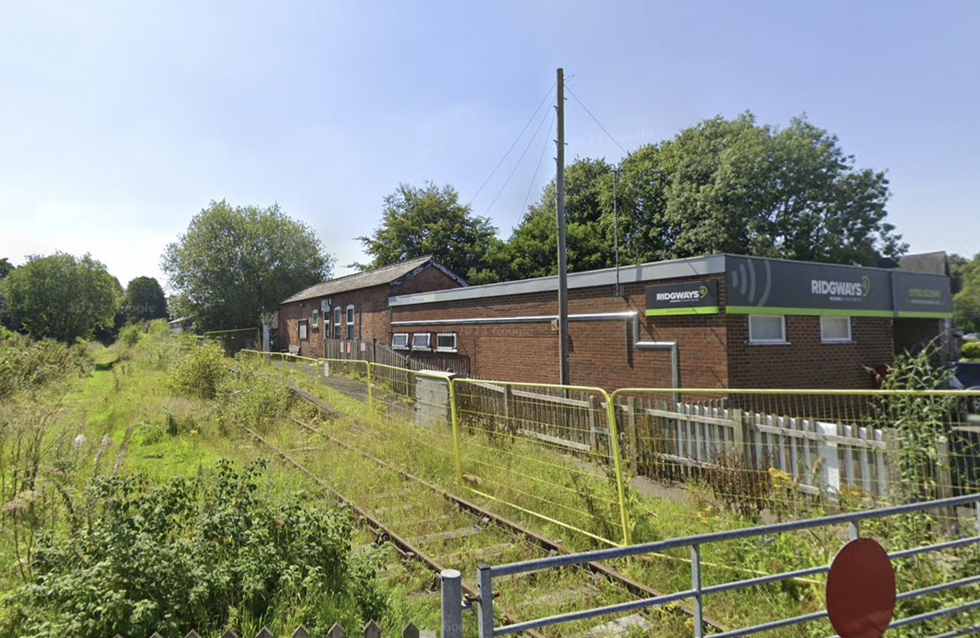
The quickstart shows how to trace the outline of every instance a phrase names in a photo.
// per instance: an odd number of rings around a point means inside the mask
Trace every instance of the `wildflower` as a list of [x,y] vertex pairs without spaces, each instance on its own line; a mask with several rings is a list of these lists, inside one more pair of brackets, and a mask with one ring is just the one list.
[[197,429],[193,429],[189,431],[191,436],[195,436],[198,435],[198,431]]
[[75,438],[74,441],[74,445],[77,449],[78,448],[83,444],[85,438],[83,434],[79,433]]

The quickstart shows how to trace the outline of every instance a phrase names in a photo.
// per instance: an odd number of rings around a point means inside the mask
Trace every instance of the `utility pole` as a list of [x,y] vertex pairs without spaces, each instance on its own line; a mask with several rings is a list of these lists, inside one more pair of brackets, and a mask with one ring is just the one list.
[[570,378],[568,362],[568,307],[565,218],[564,201],[564,95],[563,68],[557,68],[557,141],[557,159],[556,188],[558,243],[559,323],[559,352],[560,384],[570,386]]

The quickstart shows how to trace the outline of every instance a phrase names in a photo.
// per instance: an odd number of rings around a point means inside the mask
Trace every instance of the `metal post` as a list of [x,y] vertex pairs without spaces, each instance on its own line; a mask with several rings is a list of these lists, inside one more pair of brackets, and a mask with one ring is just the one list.
[[478,609],[478,632],[479,638],[494,638],[494,624],[493,601],[491,567],[485,563],[478,566],[478,595],[477,599]]
[[455,383],[456,379],[449,379],[449,391],[450,411],[453,440],[453,449],[455,461],[456,483],[457,486],[462,486],[463,482],[459,440],[459,433],[457,411],[455,393]]
[[610,435],[611,451],[613,458],[614,469],[616,474],[618,499],[619,503],[624,546],[632,543],[631,525],[629,519],[629,514],[626,505],[625,489],[619,441],[619,434],[615,409],[614,398],[603,391],[603,396],[606,402],[606,416],[608,423]]
[[849,525],[849,539],[852,540],[860,538],[860,521],[856,520],[852,520]]
[[694,638],[703,638],[703,610],[701,574],[701,559],[700,546],[696,544],[692,544],[691,550],[692,590],[695,592],[693,601],[694,629]]
[[453,569],[446,569],[441,572],[441,614],[442,638],[462,638],[462,609],[461,586],[461,573]]
[[372,379],[372,364],[369,362],[365,362],[367,367],[367,385],[368,403],[371,421],[373,422],[375,417],[373,398]]

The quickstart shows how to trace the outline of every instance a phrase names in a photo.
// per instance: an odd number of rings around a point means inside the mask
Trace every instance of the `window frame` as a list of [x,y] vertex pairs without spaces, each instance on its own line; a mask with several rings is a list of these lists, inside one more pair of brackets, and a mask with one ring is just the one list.
[[339,305],[334,307],[333,318],[333,323],[332,338],[339,340],[341,337],[341,317],[342,309]]
[[347,341],[353,341],[355,338],[355,307],[353,304],[349,304],[346,308],[346,314],[345,333]]
[[310,327],[315,330],[319,328],[319,309],[313,309],[311,315],[311,322]]
[[[413,333],[411,339],[411,351],[432,351],[431,339],[432,333],[428,332],[419,332],[417,333]],[[416,340],[421,337],[425,337],[425,346],[416,346]]]
[[297,331],[299,341],[305,341],[309,340],[309,329],[308,320],[304,319],[298,321],[298,329]]
[[[821,343],[851,343],[853,340],[853,334],[851,317],[847,315],[820,315],[820,331]],[[842,319],[846,321],[846,337],[828,337],[825,333],[825,320],[830,320],[832,319],[837,320]]]
[[[454,332],[450,333],[436,333],[436,339],[435,348],[437,352],[445,352],[454,353],[458,352],[458,340],[457,333]],[[452,337],[452,347],[444,346],[440,346],[439,342],[441,337]]]
[[[764,315],[748,315],[748,342],[751,344],[784,344],[788,343],[786,332],[786,324],[785,315],[773,315],[768,314]],[[776,318],[780,319],[780,327],[781,337],[773,339],[771,338],[754,338],[752,328],[753,320],[769,320]]]
[[[411,343],[411,334],[406,332],[401,333],[392,333],[391,348],[395,350],[409,350]],[[406,339],[404,345],[396,345],[395,339],[402,336]]]

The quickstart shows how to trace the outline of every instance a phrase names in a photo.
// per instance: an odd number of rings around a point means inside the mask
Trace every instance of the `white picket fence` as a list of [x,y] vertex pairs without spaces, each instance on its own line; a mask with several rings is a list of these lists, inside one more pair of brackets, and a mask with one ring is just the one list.
[[689,466],[710,467],[717,464],[722,457],[743,454],[750,464],[758,468],[774,468],[790,476],[800,491],[811,494],[838,495],[844,486],[855,486],[867,494],[879,497],[889,492],[891,470],[887,461],[889,448],[895,445],[886,431],[856,425],[824,422],[819,420],[744,412],[740,410],[676,402],[670,409],[643,406],[631,399],[626,404],[618,406],[629,441],[635,467],[645,448],[654,448],[653,455],[664,460]]

